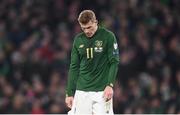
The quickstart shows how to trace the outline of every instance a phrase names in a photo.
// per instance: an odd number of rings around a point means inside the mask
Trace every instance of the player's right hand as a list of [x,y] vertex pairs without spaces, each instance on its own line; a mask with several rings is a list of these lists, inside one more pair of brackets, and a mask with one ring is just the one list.
[[67,97],[65,98],[65,102],[67,106],[67,107],[72,108],[73,100],[74,99],[73,96],[69,96],[71,97]]

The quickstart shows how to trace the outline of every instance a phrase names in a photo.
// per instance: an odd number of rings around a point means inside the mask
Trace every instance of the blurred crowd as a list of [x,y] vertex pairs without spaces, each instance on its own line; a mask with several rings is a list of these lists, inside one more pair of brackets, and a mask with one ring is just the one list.
[[120,61],[117,79],[114,89],[114,113],[134,113],[138,114],[145,113],[157,114],[158,113],[180,113],[180,14],[179,0],[91,0],[7,0],[0,0],[0,113],[27,113],[36,114],[59,113],[67,113],[68,109],[64,103],[69,64],[70,64],[70,56],[72,44],[75,35],[81,31],[77,21],[78,13],[84,9],[90,9],[94,10],[99,21],[99,25],[104,26],[114,32],[118,40],[120,56]]

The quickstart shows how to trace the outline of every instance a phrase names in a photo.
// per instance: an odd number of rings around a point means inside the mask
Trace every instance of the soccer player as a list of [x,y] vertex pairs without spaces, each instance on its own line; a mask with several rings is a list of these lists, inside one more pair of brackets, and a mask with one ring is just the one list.
[[117,42],[114,34],[110,31],[102,27],[98,26],[98,22],[96,18],[95,13],[91,10],[84,10],[79,14],[78,21],[80,25],[83,32],[79,34],[75,37],[71,54],[71,62],[69,71],[68,82],[66,92],[66,97],[65,101],[68,107],[72,109],[69,114],[98,114],[106,115],[104,114],[113,114],[113,107],[112,103],[113,91],[113,85],[115,81],[117,73],[119,60],[119,54]]

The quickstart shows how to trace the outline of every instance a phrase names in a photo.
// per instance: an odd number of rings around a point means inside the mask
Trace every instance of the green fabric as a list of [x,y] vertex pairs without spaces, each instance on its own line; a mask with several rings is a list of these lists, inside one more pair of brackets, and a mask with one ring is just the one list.
[[73,46],[71,53],[71,62],[69,72],[67,88],[66,92],[67,96],[71,96],[74,95],[75,90],[90,91],[103,91],[106,86],[110,84],[114,84],[117,73],[119,60],[119,52],[116,39],[113,33],[104,28],[100,27],[98,27],[98,29],[95,34],[92,38],[87,38],[84,33],[80,33],[80,34],[76,36],[74,41]]

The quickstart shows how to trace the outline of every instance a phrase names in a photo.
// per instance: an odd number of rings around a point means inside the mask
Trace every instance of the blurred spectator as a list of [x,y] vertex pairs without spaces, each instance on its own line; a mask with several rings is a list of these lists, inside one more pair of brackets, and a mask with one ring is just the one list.
[[9,112],[9,113],[14,114],[24,114],[28,112],[28,109],[25,103],[25,99],[23,95],[21,94],[16,94],[13,100],[12,99],[13,103],[12,101],[12,107]]
[[59,104],[55,103],[51,104],[50,107],[49,114],[59,114],[63,112],[63,111]]
[[40,100],[36,99],[35,98],[34,103],[32,103],[31,115],[32,114],[44,114],[45,112],[46,111],[42,108],[42,104]]
[[6,59],[5,52],[4,54],[3,50],[0,50],[0,75],[5,76],[7,76],[9,74],[10,70],[9,64],[7,60]]

